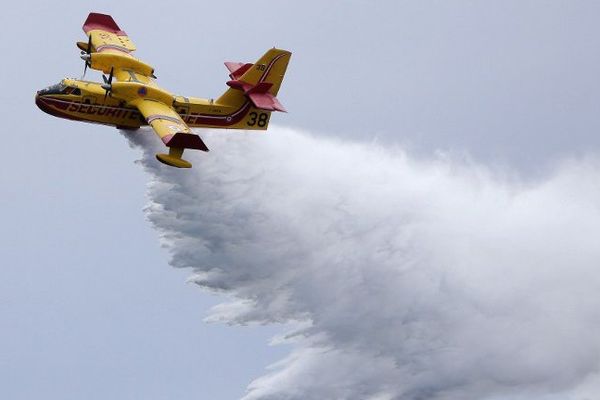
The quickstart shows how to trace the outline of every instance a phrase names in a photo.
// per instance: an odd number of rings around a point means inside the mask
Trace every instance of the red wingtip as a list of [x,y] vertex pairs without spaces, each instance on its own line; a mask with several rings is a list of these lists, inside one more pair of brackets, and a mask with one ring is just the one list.
[[90,13],[84,23],[83,28],[84,32],[88,33],[90,30],[98,29],[114,33],[122,36],[126,36],[125,32],[121,30],[112,17],[112,16],[104,14],[96,13]]
[[173,135],[168,135],[162,138],[163,143],[169,147],[176,147],[183,148],[200,150],[205,151],[209,151],[206,145],[198,135],[180,132]]

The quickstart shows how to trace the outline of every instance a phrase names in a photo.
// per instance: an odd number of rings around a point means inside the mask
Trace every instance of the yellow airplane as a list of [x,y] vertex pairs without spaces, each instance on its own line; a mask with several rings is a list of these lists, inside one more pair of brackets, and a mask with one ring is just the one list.
[[274,48],[269,50],[254,64],[248,63],[226,62],[231,80],[226,83],[229,87],[218,99],[205,99],[175,95],[159,87],[155,82],[154,68],[131,55],[137,49],[126,33],[122,31],[111,16],[97,13],[90,13],[82,28],[88,36],[88,41],[76,43],[85,62],[84,77],[88,67],[103,72],[104,84],[80,79],[64,79],[59,83],[37,92],[35,99],[38,107],[45,112],[61,118],[116,126],[120,129],[137,129],[143,125],[150,125],[169,150],[169,154],[156,154],[157,159],[168,165],[181,168],[191,168],[191,163],[181,158],[185,148],[209,151],[202,139],[191,131],[190,127],[223,128],[230,129],[267,130],[272,111],[286,111],[276,97],[291,56],[290,52]]

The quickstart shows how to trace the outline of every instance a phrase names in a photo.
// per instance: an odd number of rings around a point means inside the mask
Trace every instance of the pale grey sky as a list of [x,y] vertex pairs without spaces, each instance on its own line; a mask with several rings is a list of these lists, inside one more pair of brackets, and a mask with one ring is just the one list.
[[[2,91],[0,115],[4,124],[4,166],[0,174],[2,206],[0,289],[0,398],[98,399],[239,398],[251,380],[263,374],[265,366],[285,356],[286,347],[268,347],[265,342],[278,330],[272,327],[244,328],[204,324],[201,319],[218,300],[186,283],[187,274],[169,268],[166,254],[144,216],[146,174],[132,162],[139,157],[115,129],[52,118],[34,107],[34,91],[68,76],[79,77],[84,67],[74,42],[86,39],[80,27],[90,11],[110,13],[138,46],[137,56],[155,66],[160,85],[180,94],[215,97],[224,90],[227,73],[222,61],[253,61],[272,45],[294,52],[279,98],[290,113],[273,116],[274,123],[308,130],[314,134],[388,145],[403,145],[413,153],[427,158],[438,149],[469,154],[483,164],[504,165],[527,178],[553,169],[557,160],[598,150],[600,87],[597,75],[600,70],[600,3],[593,1],[355,1],[260,1],[162,3],[99,1],[14,2],[0,14]],[[311,149],[297,149],[310,157]],[[87,76],[101,79],[94,71]]]

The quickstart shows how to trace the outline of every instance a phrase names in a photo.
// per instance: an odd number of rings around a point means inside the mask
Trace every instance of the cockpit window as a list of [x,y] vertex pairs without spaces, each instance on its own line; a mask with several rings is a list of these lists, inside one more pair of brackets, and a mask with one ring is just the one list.
[[73,87],[65,87],[67,88],[60,93],[64,94],[81,95],[81,91],[79,88]]
[[56,94],[63,94],[64,90],[65,92],[67,88],[67,86],[61,83],[60,83],[53,85],[39,91],[39,94],[45,95]]
[[64,94],[81,95],[81,90],[78,88],[64,85],[62,82],[48,87],[39,91],[39,94],[44,95],[60,94]]

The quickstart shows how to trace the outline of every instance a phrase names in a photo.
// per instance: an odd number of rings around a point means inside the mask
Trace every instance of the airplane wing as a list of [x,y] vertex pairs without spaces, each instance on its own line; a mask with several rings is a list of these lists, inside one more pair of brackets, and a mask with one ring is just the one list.
[[89,36],[92,47],[96,52],[100,53],[104,52],[111,53],[115,53],[131,57],[131,53],[137,49],[131,40],[123,30],[122,31],[110,15],[95,13],[90,13],[83,26],[83,30]]
[[82,51],[82,57],[86,62],[86,68],[90,67],[108,74],[113,68],[118,81],[122,81],[132,79],[127,70],[139,75],[141,79],[136,76],[135,78],[146,84],[151,84],[150,78],[155,78],[154,73],[154,68],[146,63],[136,58],[132,54],[136,48],[129,36],[119,27],[110,15],[95,13],[90,13],[87,18],[82,27],[88,38],[88,42],[78,42],[77,45]]
[[[88,36],[88,43],[79,42],[78,46],[83,50],[82,58],[86,61],[86,66],[109,74],[109,78],[105,79],[106,93],[125,101],[130,105],[136,107],[163,142],[169,149],[169,154],[157,154],[158,160],[169,165],[182,168],[190,168],[191,164],[181,158],[185,148],[208,151],[207,147],[199,136],[193,133],[175,110],[169,105],[172,100],[172,95],[157,87],[153,80],[154,76],[154,69],[149,65],[139,60],[131,54],[137,49],[130,38],[119,27],[110,15],[95,13],[90,13],[82,28]],[[113,75],[120,82],[112,84]],[[143,89],[144,98],[140,98]],[[136,93],[135,98],[130,94]]]
[[163,154],[158,154],[157,157],[160,161],[169,165],[184,168],[189,168],[192,164],[180,158],[185,148],[205,151],[209,151],[207,147],[200,137],[192,132],[191,130],[176,112],[169,106],[159,101],[148,99],[140,99],[129,103],[137,107],[148,123],[166,146],[170,148],[169,155]]

